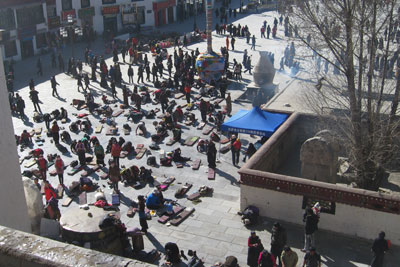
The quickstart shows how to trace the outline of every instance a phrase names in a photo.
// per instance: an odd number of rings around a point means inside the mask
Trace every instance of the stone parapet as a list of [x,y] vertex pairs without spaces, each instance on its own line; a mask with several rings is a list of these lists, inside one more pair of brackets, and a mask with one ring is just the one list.
[[56,267],[72,266],[76,267],[83,266],[122,266],[126,267],[139,266],[155,266],[150,264],[131,259],[104,253],[79,247],[74,245],[63,243],[12,229],[0,225],[0,266],[14,267],[15,266],[22,267],[43,266]]

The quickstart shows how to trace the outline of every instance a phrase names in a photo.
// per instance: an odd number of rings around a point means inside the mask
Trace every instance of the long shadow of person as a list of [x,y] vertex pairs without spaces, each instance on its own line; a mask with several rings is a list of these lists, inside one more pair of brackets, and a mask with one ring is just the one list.
[[148,232],[146,235],[149,240],[157,250],[163,253],[165,253],[164,246],[154,237],[152,233]]

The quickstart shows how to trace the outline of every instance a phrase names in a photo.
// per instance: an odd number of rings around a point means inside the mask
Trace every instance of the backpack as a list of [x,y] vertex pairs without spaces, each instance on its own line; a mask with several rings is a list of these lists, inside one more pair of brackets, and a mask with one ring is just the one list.
[[151,156],[147,158],[147,165],[152,166],[153,166],[157,165],[155,156]]

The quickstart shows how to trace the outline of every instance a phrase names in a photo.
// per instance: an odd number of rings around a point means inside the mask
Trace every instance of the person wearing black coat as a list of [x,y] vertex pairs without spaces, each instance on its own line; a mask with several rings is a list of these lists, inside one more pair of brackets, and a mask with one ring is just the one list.
[[371,249],[373,253],[373,258],[371,263],[371,267],[383,267],[384,254],[389,250],[388,242],[385,238],[385,232],[380,232],[378,237],[374,241]]
[[314,234],[317,229],[318,231],[318,223],[319,219],[317,215],[314,214],[311,208],[307,208],[305,213],[303,217],[303,221],[305,222],[305,243],[303,251],[306,251],[315,246],[314,238]]
[[208,145],[207,156],[208,163],[208,167],[214,169],[216,168],[216,157],[217,151],[215,145],[216,144],[212,141],[210,141]]

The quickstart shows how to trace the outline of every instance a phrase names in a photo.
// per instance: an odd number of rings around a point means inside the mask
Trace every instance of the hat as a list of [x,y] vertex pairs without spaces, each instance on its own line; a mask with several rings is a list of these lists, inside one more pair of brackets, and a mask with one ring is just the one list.
[[256,232],[255,231],[251,231],[251,234],[255,234]]
[[310,251],[314,251],[315,253],[316,249],[315,247],[311,247],[310,250]]

